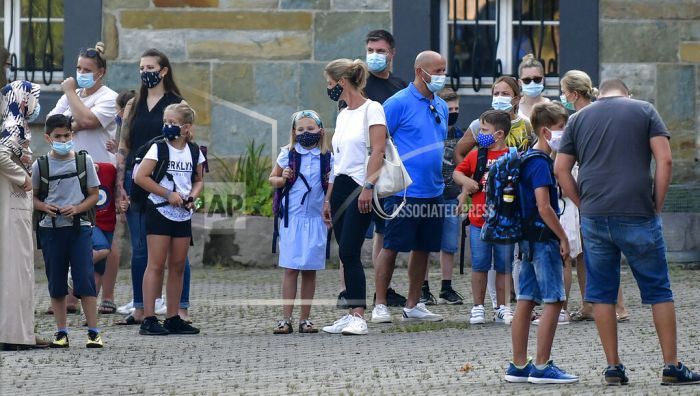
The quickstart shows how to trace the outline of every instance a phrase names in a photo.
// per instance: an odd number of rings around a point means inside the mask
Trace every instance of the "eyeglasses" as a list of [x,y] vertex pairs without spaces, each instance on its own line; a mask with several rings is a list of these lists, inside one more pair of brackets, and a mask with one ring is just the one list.
[[533,81],[538,84],[542,82],[543,81],[543,77],[535,77],[533,78],[528,77],[524,78],[521,78],[521,81],[525,84],[529,84]]
[[436,123],[440,124],[441,122],[441,120],[436,108],[435,107],[434,105],[430,104],[429,107],[430,110],[435,117],[435,119]]

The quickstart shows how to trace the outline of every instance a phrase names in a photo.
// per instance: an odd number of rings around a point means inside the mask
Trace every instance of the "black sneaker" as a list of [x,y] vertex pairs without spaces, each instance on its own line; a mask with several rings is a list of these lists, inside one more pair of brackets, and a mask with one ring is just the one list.
[[611,365],[606,368],[604,372],[605,379],[605,383],[612,386],[621,385],[627,385],[629,382],[629,380],[625,373],[625,367],[621,364],[616,365]]
[[396,291],[392,288],[388,288],[387,291],[387,306],[400,307],[404,307],[406,304],[407,299],[403,296],[395,292]]
[[142,323],[140,326],[139,334],[142,335],[156,336],[157,335],[168,335],[169,331],[160,324],[159,320],[154,316],[144,318]]
[[439,295],[440,300],[438,301],[442,304],[459,305],[463,304],[463,298],[460,294],[450,287],[447,289],[442,289]]
[[349,307],[347,303],[346,296],[346,291],[344,290],[338,294],[336,306],[339,309],[348,309]]
[[700,383],[700,375],[692,371],[683,364],[679,362],[677,366],[667,366],[663,369],[661,385],[687,385]]
[[200,330],[183,321],[179,315],[174,316],[166,319],[163,323],[163,328],[171,334],[186,334],[190,335],[199,334]]
[[422,303],[426,305],[436,305],[437,301],[434,296],[430,291],[430,290],[422,286],[421,291],[421,296],[418,303]]

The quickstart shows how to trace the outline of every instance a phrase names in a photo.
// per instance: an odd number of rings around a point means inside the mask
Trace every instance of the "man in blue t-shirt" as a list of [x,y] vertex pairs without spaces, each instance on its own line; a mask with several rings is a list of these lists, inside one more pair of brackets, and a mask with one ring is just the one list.
[[[397,217],[386,222],[384,246],[377,259],[375,268],[376,276],[376,300],[371,321],[375,323],[391,322],[391,316],[388,310],[386,296],[398,252],[411,252],[409,263],[409,289],[406,305],[403,309],[403,320],[440,321],[442,317],[427,310],[424,304],[419,302],[423,280],[430,252],[440,252],[443,220],[443,189],[442,164],[444,141],[447,137],[448,107],[444,100],[435,95],[445,85],[446,61],[440,54],[432,51],[424,51],[417,56],[414,64],[415,78],[411,84],[388,99],[384,104],[388,130],[394,141],[405,166],[413,182],[406,191],[406,204]],[[390,212],[403,201],[403,193],[385,199],[384,210]]]

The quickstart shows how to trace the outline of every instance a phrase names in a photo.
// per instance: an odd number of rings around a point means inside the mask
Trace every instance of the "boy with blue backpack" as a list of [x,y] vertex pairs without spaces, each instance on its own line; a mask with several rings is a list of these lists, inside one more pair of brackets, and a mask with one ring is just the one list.
[[[513,360],[506,371],[505,380],[509,382],[528,382],[537,384],[570,383],[578,381],[576,376],[568,374],[556,366],[550,358],[552,345],[562,304],[566,299],[563,281],[563,261],[569,254],[570,249],[568,239],[559,221],[558,189],[554,175],[550,144],[553,130],[561,129],[566,123],[569,114],[560,103],[548,102],[534,105],[531,115],[531,121],[538,139],[535,145],[524,154],[512,152],[501,158],[490,170],[488,205],[491,214],[486,221],[482,234],[485,239],[519,239],[523,255],[519,280],[520,288],[515,315],[512,325]],[[527,359],[527,349],[531,315],[535,305],[545,303],[537,334],[537,352],[534,361]]]

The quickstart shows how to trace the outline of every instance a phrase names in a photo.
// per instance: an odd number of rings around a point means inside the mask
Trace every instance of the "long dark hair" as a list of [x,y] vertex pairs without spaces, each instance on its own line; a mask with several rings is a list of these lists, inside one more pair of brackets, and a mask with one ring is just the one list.
[[[163,78],[164,90],[166,94],[171,93],[181,97],[182,96],[175,82],[173,70],[170,62],[167,56],[163,53],[155,48],[151,48],[142,53],[141,58],[148,57],[153,57],[157,58],[158,63],[161,68],[168,68],[168,73]],[[133,121],[137,112],[140,107],[140,105],[146,101],[148,96],[148,89],[145,85],[141,84],[141,88],[136,95],[131,109],[129,119],[126,123],[128,125],[129,133],[129,137],[128,141],[131,142],[133,135]]]

